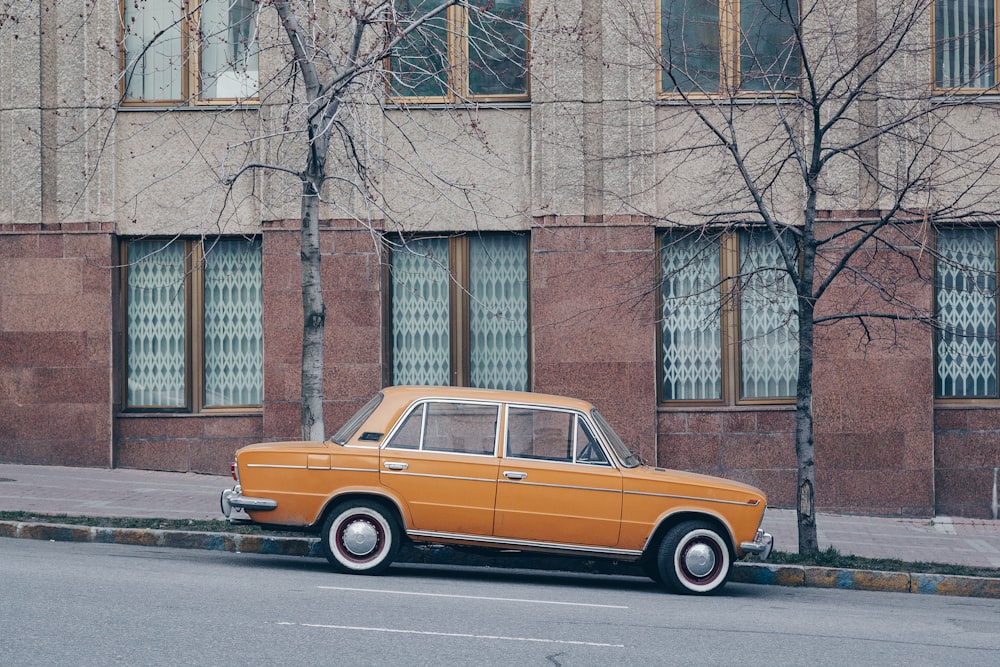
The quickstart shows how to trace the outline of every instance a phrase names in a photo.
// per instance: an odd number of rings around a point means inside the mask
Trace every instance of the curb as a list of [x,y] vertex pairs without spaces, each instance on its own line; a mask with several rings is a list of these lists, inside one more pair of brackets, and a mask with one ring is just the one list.
[[[192,549],[256,554],[324,558],[318,538],[302,537],[286,537],[153,529],[114,528],[28,522],[0,521],[0,537],[68,542],[81,542]],[[731,582],[774,586],[826,588],[1000,599],[1000,579],[934,574],[856,570],[810,566],[749,563],[735,563],[730,579]],[[525,558],[513,556],[498,558],[445,558],[434,557],[428,558],[417,553],[400,558],[400,562],[424,562],[483,565],[537,569],[569,569],[557,565],[568,563],[566,559]],[[599,566],[585,568],[587,572],[633,574],[629,566],[622,564],[617,567]]]

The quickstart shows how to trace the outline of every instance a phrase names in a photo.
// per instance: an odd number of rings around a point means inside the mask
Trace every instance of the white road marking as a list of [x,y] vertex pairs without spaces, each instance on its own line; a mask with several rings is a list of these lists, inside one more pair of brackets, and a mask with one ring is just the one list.
[[333,590],[355,592],[434,597],[489,601],[542,604],[612,609],[628,609],[628,606],[555,601],[534,599],[523,599],[477,596],[404,591],[361,588],[318,586],[322,590]]
[[524,637],[517,637],[494,635],[479,635],[467,633],[453,633],[430,631],[407,630],[403,629],[337,625],[296,623],[288,622],[278,622],[276,625],[326,629],[405,634],[454,638],[476,639],[544,643],[613,648],[625,648],[625,645],[582,641]]

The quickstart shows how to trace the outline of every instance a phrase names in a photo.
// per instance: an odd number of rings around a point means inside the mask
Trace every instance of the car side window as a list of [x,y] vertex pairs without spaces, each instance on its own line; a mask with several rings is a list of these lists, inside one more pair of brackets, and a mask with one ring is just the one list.
[[425,403],[410,413],[387,445],[388,448],[419,449],[427,451],[490,455],[494,454],[499,408],[494,405],[436,401]]
[[573,429],[574,415],[568,412],[518,407],[512,407],[508,409],[507,428],[507,457],[566,462],[573,462]]
[[580,463],[609,466],[610,464],[603,450],[582,420],[578,416],[577,420],[576,439],[576,446],[577,450],[576,461]]

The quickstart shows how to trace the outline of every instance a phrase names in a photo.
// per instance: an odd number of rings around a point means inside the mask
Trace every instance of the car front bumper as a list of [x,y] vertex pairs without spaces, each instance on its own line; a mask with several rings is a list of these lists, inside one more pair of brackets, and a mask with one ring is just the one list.
[[270,511],[276,509],[278,504],[276,500],[242,495],[241,486],[237,485],[230,489],[226,489],[221,492],[220,501],[221,510],[225,517],[232,523],[251,523],[252,519],[247,515],[246,511]]
[[740,543],[740,549],[744,554],[751,553],[757,555],[761,561],[766,561],[772,551],[773,545],[773,539],[772,535],[763,531],[762,529],[758,529],[754,541]]

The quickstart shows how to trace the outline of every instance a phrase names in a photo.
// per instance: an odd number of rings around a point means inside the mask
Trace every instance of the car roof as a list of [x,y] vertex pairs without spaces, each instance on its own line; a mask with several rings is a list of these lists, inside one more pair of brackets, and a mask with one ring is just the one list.
[[410,404],[416,400],[437,399],[479,400],[512,403],[523,403],[546,406],[568,408],[589,412],[593,407],[591,403],[578,399],[541,393],[446,386],[392,386],[383,388],[382,392],[385,398],[395,402]]

